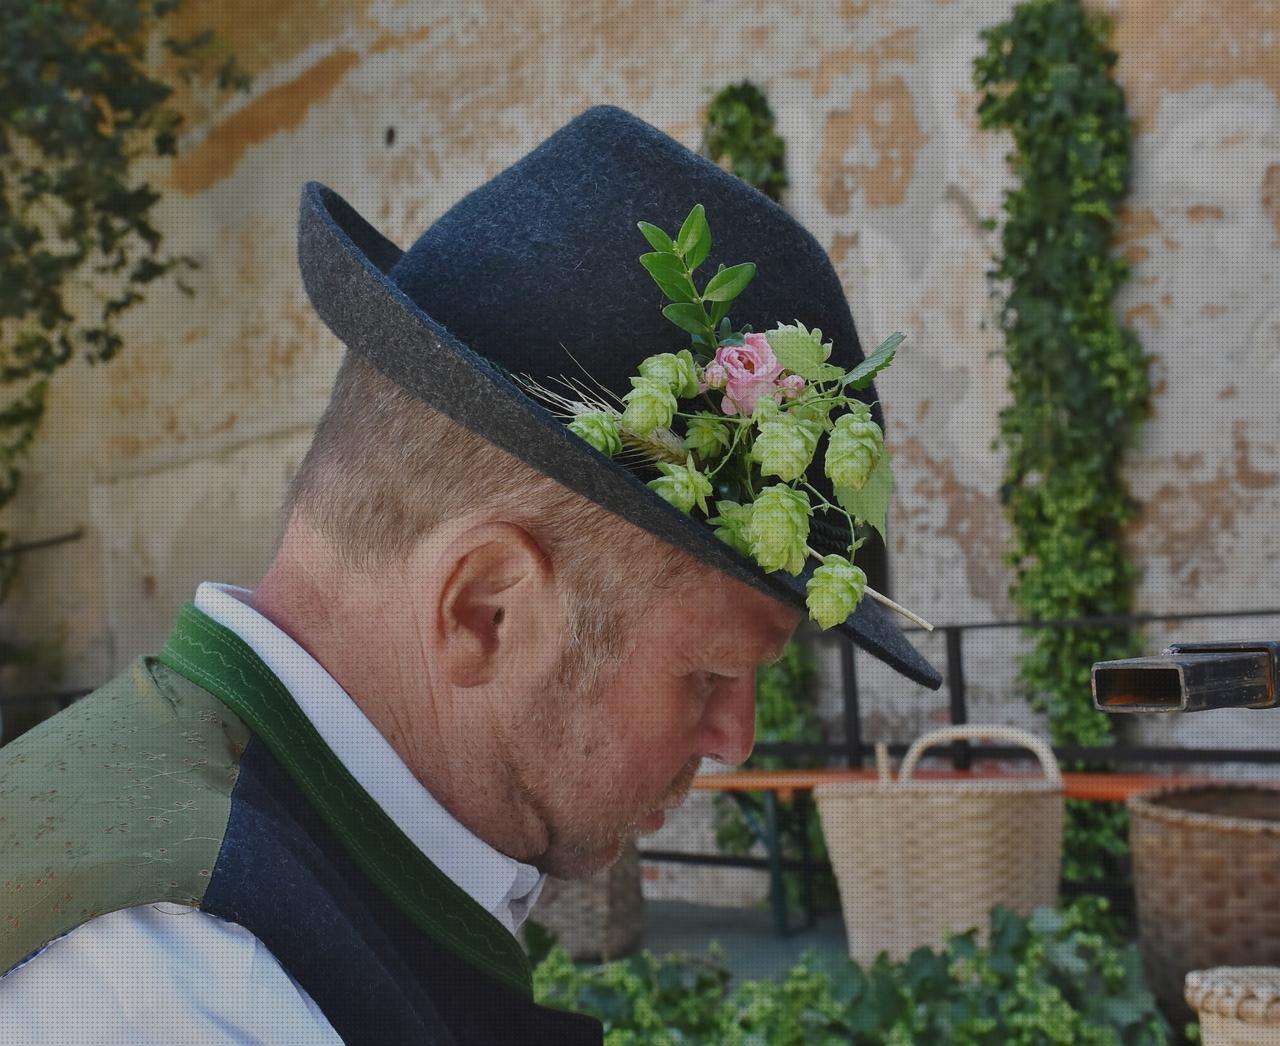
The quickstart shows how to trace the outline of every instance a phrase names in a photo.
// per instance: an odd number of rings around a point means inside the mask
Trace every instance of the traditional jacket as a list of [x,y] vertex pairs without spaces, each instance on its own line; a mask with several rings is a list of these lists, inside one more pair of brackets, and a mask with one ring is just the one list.
[[535,1005],[528,960],[513,935],[429,860],[352,778],[271,671],[239,637],[188,604],[159,655],[136,660],[121,676],[0,750],[0,972],[7,971],[59,936],[96,916],[149,903],[168,902],[195,907],[251,930],[319,1006],[336,1031],[349,1043],[599,1043],[603,1032],[597,1020]]

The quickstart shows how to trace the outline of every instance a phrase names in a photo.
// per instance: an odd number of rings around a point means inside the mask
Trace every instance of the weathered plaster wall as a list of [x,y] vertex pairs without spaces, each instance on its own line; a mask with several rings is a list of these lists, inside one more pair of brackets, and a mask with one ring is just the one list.
[[[195,121],[180,158],[148,172],[167,191],[157,219],[171,249],[200,258],[194,302],[162,288],[128,318],[128,351],[108,368],[60,375],[26,492],[12,513],[14,529],[29,538],[87,525],[87,539],[31,558],[6,613],[15,632],[63,635],[67,683],[93,683],[161,639],[173,609],[204,576],[251,584],[272,550],[277,501],[324,402],[340,349],[309,309],[294,266],[294,213],[302,182],[316,178],[334,187],[393,239],[405,245],[452,203],[592,103],[618,103],[695,147],[708,91],[747,76],[766,88],[788,146],[790,208],[825,244],[844,282],[865,344],[902,329],[909,341],[880,383],[899,486],[890,521],[894,596],[939,624],[1012,617],[1001,554],[1010,535],[996,499],[1001,457],[991,450],[1006,383],[984,274],[997,239],[977,223],[999,211],[1007,140],[977,130],[970,67],[981,29],[1008,13],[1009,0],[846,0],[840,3],[527,2],[426,4],[238,1],[187,5],[184,29],[213,27],[257,78],[249,97],[183,99]],[[1145,511],[1128,537],[1144,572],[1139,604],[1150,610],[1276,605],[1280,550],[1280,293],[1280,9],[1274,0],[1112,0],[1121,79],[1137,124],[1135,184],[1117,244],[1135,267],[1119,309],[1155,358],[1156,412],[1128,471]],[[867,736],[906,738],[945,718],[946,703],[861,657]],[[1030,721],[1024,705],[1010,701],[1016,636],[982,631],[966,641],[973,718]],[[759,893],[759,880],[661,868],[649,889],[730,902]],[[1158,728],[1185,738],[1237,741],[1263,721],[1194,719]],[[707,847],[708,806],[696,801],[653,845]],[[1225,627],[1218,634],[1280,633],[1275,619]],[[941,664],[942,640],[929,636],[921,646]],[[836,650],[822,644],[824,671],[830,673]]]

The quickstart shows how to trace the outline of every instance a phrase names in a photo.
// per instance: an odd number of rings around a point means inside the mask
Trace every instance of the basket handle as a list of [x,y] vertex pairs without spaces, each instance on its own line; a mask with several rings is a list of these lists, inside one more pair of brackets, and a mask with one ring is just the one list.
[[917,763],[925,751],[933,746],[958,740],[972,740],[987,737],[1005,741],[1027,748],[1038,758],[1047,781],[1058,787],[1062,787],[1062,778],[1056,758],[1049,745],[1037,736],[1019,728],[1000,724],[987,725],[975,724],[966,724],[941,728],[920,737],[908,749],[899,770],[899,781],[910,780]]

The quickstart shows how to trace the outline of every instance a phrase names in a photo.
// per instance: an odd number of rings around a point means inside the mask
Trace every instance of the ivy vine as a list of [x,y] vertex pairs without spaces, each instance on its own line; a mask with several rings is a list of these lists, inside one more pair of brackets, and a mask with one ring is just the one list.
[[707,109],[703,132],[703,153],[711,159],[778,202],[789,183],[785,167],[785,141],[774,132],[774,115],[763,92],[748,80],[725,87],[714,96]]
[[[183,0],[100,0],[72,4],[61,0],[9,0],[0,39],[0,385],[9,390],[8,402],[0,406],[0,509],[17,494],[24,460],[44,414],[50,376],[76,357],[95,365],[111,360],[122,348],[119,317],[144,299],[143,287],[170,274],[185,293],[181,272],[197,267],[193,258],[167,255],[150,217],[159,193],[134,175],[132,164],[144,155],[174,155],[182,116],[166,103],[174,88],[150,75],[148,47],[155,41],[171,59],[175,76],[189,82],[198,76],[212,80],[220,91],[248,87],[248,78],[207,31],[178,39],[157,31]],[[0,557],[0,598],[11,582],[16,556]]]
[[[1007,561],[1017,571],[1010,595],[1028,620],[1041,620],[1131,613],[1135,571],[1122,546],[1120,534],[1137,509],[1119,472],[1126,450],[1135,443],[1150,406],[1147,360],[1134,333],[1118,324],[1111,303],[1128,275],[1127,263],[1110,253],[1116,206],[1128,190],[1132,133],[1122,91],[1110,74],[1117,56],[1108,46],[1110,21],[1074,0],[1031,0],[1015,7],[1009,20],[981,33],[987,49],[974,61],[974,81],[983,92],[978,111],[981,128],[1009,130],[1015,143],[1009,161],[1021,184],[1005,194],[1002,251],[990,276],[1006,297],[1000,315],[1014,401],[1000,416],[1000,440],[1009,453],[1000,496],[1016,533]],[[1138,653],[1130,628],[1096,627],[1028,630],[1035,645],[1020,665],[1020,680],[1047,716],[1055,743],[1094,746],[1112,743],[1111,721],[1090,705],[1090,669],[1094,662]],[[1124,811],[1111,805],[1070,803],[1063,874],[1070,880],[1098,881],[1127,850]]]

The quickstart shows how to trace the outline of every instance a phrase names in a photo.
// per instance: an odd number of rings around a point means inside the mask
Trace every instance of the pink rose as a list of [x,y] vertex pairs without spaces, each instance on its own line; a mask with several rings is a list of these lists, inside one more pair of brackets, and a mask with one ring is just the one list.
[[718,348],[712,366],[719,364],[726,373],[725,391],[721,405],[724,414],[751,414],[758,399],[763,395],[777,396],[778,390],[776,380],[783,370],[763,333],[748,333],[742,346],[722,346]]
[[723,389],[727,380],[727,374],[724,367],[719,363],[713,361],[704,368],[702,379],[699,383],[698,392],[705,392],[711,389],[718,390]]
[[805,380],[799,375],[791,374],[781,380],[779,387],[782,391],[785,398],[792,399],[796,397],[805,387]]

